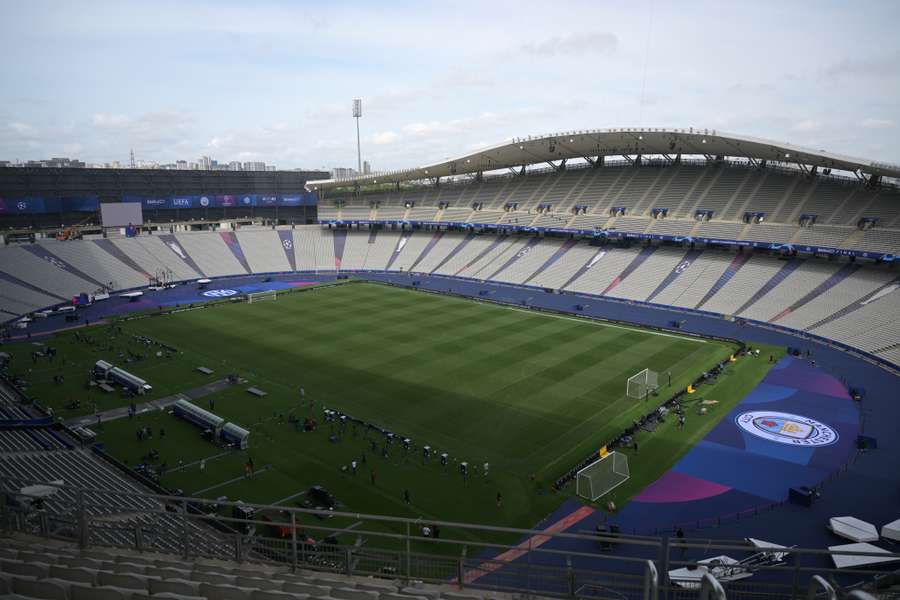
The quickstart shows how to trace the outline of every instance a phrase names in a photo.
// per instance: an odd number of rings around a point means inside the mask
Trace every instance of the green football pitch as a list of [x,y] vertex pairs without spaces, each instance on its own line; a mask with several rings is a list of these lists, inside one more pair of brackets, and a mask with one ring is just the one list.
[[[252,431],[249,452],[225,452],[202,439],[198,428],[159,410],[104,423],[97,432],[108,453],[135,466],[152,447],[167,466],[161,484],[190,494],[272,504],[321,483],[350,511],[531,527],[574,492],[573,486],[552,492],[551,483],[638,418],[734,351],[730,344],[366,283],[352,283],[282,295],[276,301],[229,304],[120,322],[121,332],[108,325],[84,331],[95,339],[91,346],[75,341],[71,332],[57,335],[51,342],[61,354],[61,364],[37,363],[27,375],[34,395],[65,417],[128,402],[84,390],[89,365],[101,358],[119,364],[123,356],[142,352],[132,336],[146,336],[178,349],[171,357],[150,357],[124,367],[147,379],[154,387],[153,397],[176,393],[235,372],[247,381],[195,402],[205,409],[213,399],[215,413]],[[628,453],[632,478],[612,494],[620,505],[667,469],[762,378],[769,366],[766,360],[742,359],[728,366],[715,385],[704,386],[688,400],[715,399],[704,416],[689,410],[686,428],[678,429],[671,418],[654,433],[639,433],[640,454]],[[408,453],[396,443],[382,456],[383,436],[322,421],[323,408],[333,408],[412,439],[416,447]],[[645,401],[626,398],[626,379],[646,367],[660,372],[660,394]],[[297,432],[289,416],[317,418],[319,426],[315,432]],[[251,480],[241,477],[248,454],[258,471]],[[152,440],[137,441],[136,430],[149,425],[156,434]],[[78,411],[66,411],[62,406],[73,398],[89,398]],[[425,465],[420,448],[426,444],[432,447],[432,459]],[[461,460],[471,465],[468,481],[458,472]],[[268,393],[262,399],[246,392],[251,385]],[[444,468],[435,456],[447,452],[451,463]],[[49,378],[66,373],[66,384],[54,385]],[[200,365],[216,371],[208,377],[194,371]],[[26,354],[32,346],[19,344],[13,353]],[[17,366],[31,362],[27,356],[14,356]],[[347,468],[354,459],[360,464],[356,474]]]

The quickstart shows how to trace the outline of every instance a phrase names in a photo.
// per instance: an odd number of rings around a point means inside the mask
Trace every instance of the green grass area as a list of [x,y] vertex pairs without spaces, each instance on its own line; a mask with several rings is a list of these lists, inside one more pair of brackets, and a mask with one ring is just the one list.
[[[252,304],[225,304],[205,309],[124,322],[113,340],[116,347],[130,343],[133,335],[144,335],[179,349],[173,358],[149,358],[133,364],[133,371],[150,381],[156,395],[181,391],[234,371],[249,381],[214,395],[216,414],[251,430],[251,454],[258,472],[252,479],[242,479],[245,452],[220,455],[221,450],[201,439],[198,428],[159,411],[103,424],[99,437],[110,453],[134,465],[153,447],[169,468],[161,484],[193,494],[269,504],[317,484],[325,485],[351,511],[531,527],[575,490],[550,491],[550,483],[655,405],[733,352],[731,344],[678,336],[377,285],[357,283],[279,297],[277,301]],[[632,479],[614,493],[620,505],[671,466],[762,378],[770,365],[765,360],[745,358],[729,366],[715,385],[704,386],[692,397],[718,400],[703,417],[689,411],[686,429],[678,430],[672,418],[654,434],[639,433],[640,455],[630,457]],[[288,415],[321,417],[322,407],[331,407],[380,425],[451,456],[450,468],[433,459],[425,466],[417,449],[407,455],[398,444],[390,449],[388,459],[381,456],[382,439],[323,423],[314,433],[299,433],[287,420]],[[76,375],[62,387],[51,384],[52,368],[40,362],[29,375],[35,395],[52,407],[63,404],[56,396],[83,393],[83,374],[94,360],[110,357],[64,333],[51,342]],[[645,402],[625,397],[626,378],[647,367],[662,373],[660,395]],[[30,345],[14,347],[14,366],[29,362]],[[156,432],[153,440],[137,441],[135,431],[146,424]],[[457,470],[462,459],[474,467],[467,483]],[[251,384],[269,393],[258,399],[245,391]],[[216,370],[210,378],[193,371],[200,364]],[[357,475],[341,470],[353,460],[361,462]],[[90,332],[94,336],[119,330],[102,326]],[[490,475],[481,475],[482,463],[490,462]],[[403,502],[403,490],[410,490],[412,504]],[[103,399],[108,404],[128,402],[118,398]],[[341,435],[339,444],[328,441],[333,433]],[[495,506],[498,491],[503,495],[502,507]],[[668,371],[672,373],[672,387],[665,386]],[[208,398],[196,402],[206,409]]]

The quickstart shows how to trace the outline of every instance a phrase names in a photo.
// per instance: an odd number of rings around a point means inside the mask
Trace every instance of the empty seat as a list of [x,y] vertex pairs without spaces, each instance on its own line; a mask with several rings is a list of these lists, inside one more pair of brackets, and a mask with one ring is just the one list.
[[386,593],[379,596],[380,600],[430,600],[428,596],[422,595],[414,595],[407,593]]
[[235,584],[240,587],[253,588],[261,590],[282,590],[283,581],[276,579],[266,579],[258,577],[250,577],[238,576],[236,579]]
[[361,590],[374,591],[383,594],[393,593],[397,592],[398,588],[385,582],[378,582],[360,581],[356,583],[356,588]]
[[71,600],[125,600],[131,597],[131,593],[126,593],[114,588],[95,587],[79,586],[72,586],[70,589],[70,596]]
[[46,581],[39,581],[28,578],[17,578],[12,579],[12,590],[15,594],[19,594],[32,598],[36,598],[50,600],[68,600],[68,596],[66,588],[56,582]]
[[22,576],[29,576],[39,578],[45,578],[49,576],[49,566],[42,563],[27,563],[16,560],[0,560],[0,571],[13,575]]
[[104,564],[103,562],[98,560],[84,557],[72,557],[68,558],[62,558],[57,561],[59,564],[63,564],[75,568],[86,568],[96,570],[109,570],[102,568]]
[[407,595],[420,596],[434,600],[440,597],[440,591],[435,589],[430,589],[411,587],[401,588],[400,593]]
[[114,573],[135,574],[145,575],[147,570],[146,566],[142,564],[116,562],[112,566],[112,570]]
[[59,579],[71,582],[81,583],[94,586],[97,582],[97,571],[86,568],[64,566],[62,565],[52,565],[49,570],[49,577]]
[[256,590],[251,593],[251,600],[299,600],[307,598],[309,597],[305,595],[299,595],[281,591],[271,590]]
[[201,583],[184,579],[167,579],[163,580],[151,580],[149,583],[149,592],[154,595],[164,593],[171,593],[185,595],[198,595]]
[[119,588],[142,590],[148,590],[148,582],[147,578],[139,575],[130,575],[118,573],[100,572],[98,575],[98,583],[102,586],[107,586]]
[[207,583],[203,583],[200,587],[200,595],[204,596],[209,600],[251,600],[251,589],[227,585],[215,585]]
[[282,587],[282,591],[298,594],[307,594],[314,597],[321,597],[328,596],[330,591],[330,587],[308,583],[285,581]]
[[220,572],[195,571],[191,575],[191,579],[198,582],[220,585],[226,584],[230,585],[235,583],[236,577],[232,575],[228,575]]
[[441,598],[448,600],[483,600],[480,596],[471,594],[461,593],[463,592],[446,591],[441,594]]
[[379,593],[375,591],[363,590],[346,587],[332,588],[330,595],[334,598],[337,598],[341,600],[378,600]]

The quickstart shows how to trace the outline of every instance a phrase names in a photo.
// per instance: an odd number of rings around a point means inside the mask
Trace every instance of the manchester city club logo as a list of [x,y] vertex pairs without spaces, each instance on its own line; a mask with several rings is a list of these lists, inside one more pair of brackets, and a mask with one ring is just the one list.
[[200,205],[203,207],[208,207],[210,203],[209,198],[205,196],[204,196],[200,198]]
[[808,447],[826,446],[834,443],[838,440],[839,436],[836,430],[830,426],[815,419],[789,413],[752,411],[739,414],[734,421],[743,430],[750,434],[773,442],[795,446]]
[[206,297],[217,298],[228,297],[233,296],[238,294],[238,291],[230,289],[216,289],[214,290],[209,290],[202,293],[202,295]]

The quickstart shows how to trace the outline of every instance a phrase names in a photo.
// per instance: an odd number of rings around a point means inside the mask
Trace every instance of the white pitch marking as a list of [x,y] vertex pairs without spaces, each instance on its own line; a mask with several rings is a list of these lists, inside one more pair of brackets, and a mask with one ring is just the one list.
[[536,314],[543,316],[603,327],[608,327],[654,335],[673,338],[686,341],[690,341],[698,343],[707,343],[706,340],[666,333],[646,330],[644,329],[623,326],[605,322],[600,322],[588,319],[581,319],[548,313],[532,311],[501,305],[496,305],[502,308],[533,315]]

